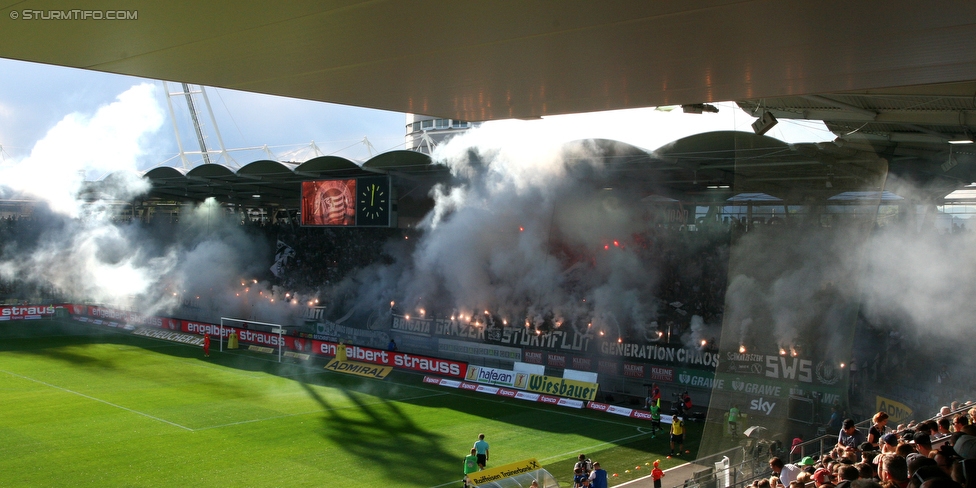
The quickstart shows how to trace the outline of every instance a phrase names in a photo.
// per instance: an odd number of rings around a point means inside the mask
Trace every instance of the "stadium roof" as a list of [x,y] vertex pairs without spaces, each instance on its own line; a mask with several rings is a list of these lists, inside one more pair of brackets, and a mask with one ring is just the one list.
[[388,174],[404,181],[421,181],[431,184],[449,177],[446,167],[434,164],[428,155],[411,151],[394,151],[378,155],[359,166],[352,161],[337,156],[326,156],[315,158],[300,164],[292,164],[266,160],[252,162],[235,171],[221,164],[205,164],[199,165],[186,172],[173,167],[161,166],[147,171],[144,175],[153,185],[149,200],[201,201],[212,196],[222,202],[248,204],[253,204],[258,200],[261,204],[297,207],[299,203],[301,182],[309,180],[374,176],[378,174]]
[[[0,57],[314,100],[473,121],[730,100],[757,114],[767,109],[777,117],[823,119],[839,136],[835,157],[872,152],[885,158],[894,172],[944,193],[976,180],[976,150],[973,145],[948,153],[948,141],[976,134],[976,2],[961,0],[854,2],[835,0],[772,1],[693,0],[684,2],[531,2],[508,0],[489,2],[420,2],[345,0],[322,2],[217,1],[182,5],[160,0],[133,0],[111,15],[129,20],[86,20],[72,15],[107,15],[103,5],[83,1],[67,11],[54,10],[46,0],[24,0],[0,11]],[[246,191],[276,192],[295,177],[267,163],[245,171]],[[830,175],[809,174],[802,165],[784,166],[751,176],[751,181],[795,176],[800,184]],[[185,193],[218,191],[227,174],[186,174]],[[327,174],[343,174],[325,162],[308,168],[328,168]],[[400,155],[385,156],[399,165]]]
[[[586,144],[600,160],[606,171],[592,172],[587,164],[569,167],[601,187],[627,189],[662,199],[719,203],[734,195],[742,193],[763,193],[790,202],[826,199],[841,192],[878,188],[885,175],[886,162],[873,153],[840,149],[831,144],[788,144],[772,138],[745,132],[719,131],[685,137],[652,151],[617,141],[602,139],[579,141],[570,144]],[[433,162],[427,154],[410,151],[392,151],[375,156],[360,167],[352,161],[333,156],[320,157],[298,164],[262,160],[249,163],[236,171],[218,164],[199,165],[187,172],[171,167],[157,167],[144,174],[154,185],[148,200],[179,201],[200,201],[212,196],[222,202],[248,205],[298,207],[301,182],[316,179],[351,178],[383,174],[392,176],[400,197],[424,200],[433,185],[450,180],[451,175],[447,167]]]
[[508,0],[485,2],[410,2],[379,0],[205,2],[177,3],[161,0],[130,0],[111,15],[131,20],[60,20],[51,17],[106,13],[104,3],[80,1],[64,12],[47,0],[24,0],[1,9],[0,57],[314,100],[474,121],[728,100],[748,100],[976,80],[976,4],[963,0],[860,2],[833,0],[772,1],[691,0],[682,2],[551,2]]

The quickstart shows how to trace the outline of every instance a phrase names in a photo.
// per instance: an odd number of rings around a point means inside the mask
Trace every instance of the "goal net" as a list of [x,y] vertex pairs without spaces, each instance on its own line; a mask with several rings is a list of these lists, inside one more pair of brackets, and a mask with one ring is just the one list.
[[[265,346],[277,350],[278,361],[281,362],[284,348],[284,328],[281,324],[261,322],[240,318],[220,317],[220,352],[227,347],[237,348],[237,343],[250,345],[256,343],[261,346]],[[255,338],[260,339],[269,336],[278,338],[276,342],[265,340],[254,341]],[[256,337],[252,337],[256,333],[261,333]]]

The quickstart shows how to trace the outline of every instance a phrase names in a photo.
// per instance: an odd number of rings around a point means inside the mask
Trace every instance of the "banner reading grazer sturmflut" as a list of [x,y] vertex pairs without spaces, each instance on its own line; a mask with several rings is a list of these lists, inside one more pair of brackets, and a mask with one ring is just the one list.
[[594,400],[599,386],[597,383],[592,383],[540,375],[532,374],[529,377],[529,382],[526,390],[541,393],[590,401]]

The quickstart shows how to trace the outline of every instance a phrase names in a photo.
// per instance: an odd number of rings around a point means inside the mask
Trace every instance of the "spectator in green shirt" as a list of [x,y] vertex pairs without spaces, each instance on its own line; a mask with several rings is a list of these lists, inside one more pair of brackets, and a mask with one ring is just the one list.
[[737,406],[733,404],[730,409],[728,415],[729,430],[733,440],[737,439],[738,433],[738,426],[740,411]]
[[464,475],[463,482],[465,488],[469,487],[469,480],[468,475],[472,473],[476,472],[480,470],[477,460],[476,449],[472,448],[469,455],[464,458],[463,467],[463,471]]

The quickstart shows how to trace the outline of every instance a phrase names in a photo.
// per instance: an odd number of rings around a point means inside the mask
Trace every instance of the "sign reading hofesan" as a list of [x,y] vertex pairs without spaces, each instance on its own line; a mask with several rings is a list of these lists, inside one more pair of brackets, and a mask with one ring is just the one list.
[[337,372],[350,374],[372,378],[383,379],[391,372],[393,368],[389,366],[379,366],[371,364],[348,361],[340,361],[333,358],[325,367],[325,369]]
[[469,366],[465,380],[479,383],[496,385],[524,389],[526,388],[528,374],[524,373],[487,367]]
[[542,469],[542,466],[533,458],[493,468],[487,469],[468,475],[469,479],[475,486],[515,476],[520,474],[532,472]]
[[594,400],[599,384],[573,380],[562,378],[556,378],[542,375],[532,374],[529,377],[528,387],[525,390],[534,392],[589,401]]

